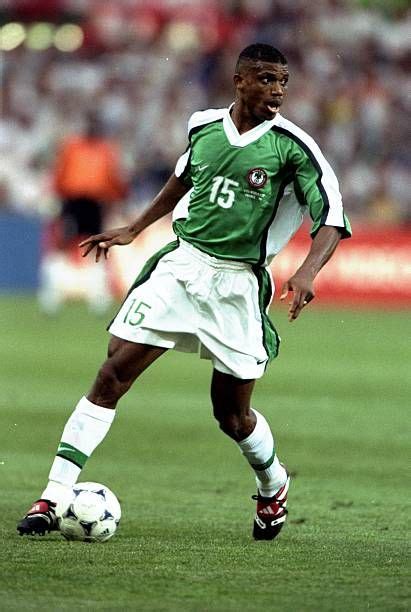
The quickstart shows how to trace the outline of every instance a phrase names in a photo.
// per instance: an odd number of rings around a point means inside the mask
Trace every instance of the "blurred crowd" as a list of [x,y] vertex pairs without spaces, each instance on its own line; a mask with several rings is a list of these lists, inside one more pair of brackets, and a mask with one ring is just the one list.
[[207,0],[108,0],[2,1],[0,5],[2,21],[29,21],[73,22],[81,26],[85,37],[80,48],[70,54],[54,47],[35,51],[22,44],[3,54],[2,73],[3,94],[0,127],[0,207],[51,217],[60,207],[52,176],[63,140],[84,130],[87,115],[96,113],[106,139],[118,145],[126,190],[120,204],[124,216],[134,216],[136,208],[146,206],[173,169],[177,158],[186,148],[186,122],[194,110],[228,105],[233,99],[232,73],[239,51],[251,42],[267,42],[279,48],[288,58],[290,70],[289,95],[281,113],[311,134],[318,142],[339,176],[347,211],[353,218],[369,222],[411,222],[410,190],[407,177],[411,153],[406,141],[410,80],[406,68],[410,56],[409,37],[411,12],[403,2],[384,12],[371,7],[379,4],[344,0]]

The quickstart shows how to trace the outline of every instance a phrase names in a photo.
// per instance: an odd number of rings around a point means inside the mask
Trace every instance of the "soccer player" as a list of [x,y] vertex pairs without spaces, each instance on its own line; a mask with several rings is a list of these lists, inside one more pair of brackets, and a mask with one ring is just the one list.
[[328,261],[341,239],[350,235],[349,223],[344,215],[337,179],[314,140],[278,112],[286,94],[289,73],[285,56],[270,45],[254,44],[241,51],[234,74],[235,102],[228,108],[194,112],[188,123],[189,146],[178,160],[175,171],[147,210],[131,225],[92,236],[80,243],[86,257],[94,248],[96,262],[115,245],[128,245],[150,224],[173,210],[173,223],[176,239],[148,260],[109,328],[111,335],[107,359],[101,367],[88,395],[80,400],[65,426],[45,490],[16,528],[21,534],[44,533],[56,528],[56,505],[76,481],[87,459],[106,435],[114,418],[117,403],[141,373],[169,348],[197,353],[213,362],[211,397],[215,417],[222,431],[236,442],[255,474],[257,485],[257,508],[253,526],[254,539],[271,540],[277,536],[285,522],[289,475],[277,455],[270,427],[263,415],[250,406],[255,381],[278,352],[279,338],[267,314],[273,291],[267,264],[285,245],[300,225],[306,209],[312,218],[312,244],[304,262],[283,287],[281,299],[293,292],[288,319],[293,322],[314,296],[313,281],[320,269]]

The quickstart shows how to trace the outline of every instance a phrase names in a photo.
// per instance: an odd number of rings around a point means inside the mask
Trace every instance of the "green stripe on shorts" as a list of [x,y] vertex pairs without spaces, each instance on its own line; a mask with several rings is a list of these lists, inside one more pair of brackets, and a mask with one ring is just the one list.
[[279,351],[280,339],[278,334],[266,311],[270,302],[272,294],[272,287],[269,272],[264,268],[254,266],[253,271],[257,279],[259,288],[258,295],[260,313],[261,313],[263,337],[263,344],[268,356],[269,362],[277,356]]
[[166,245],[147,260],[147,261],[128,292],[127,296],[138,286],[142,284],[148,280],[153,272],[157,266],[162,257],[174,250],[179,246],[179,241],[175,240]]
[[132,291],[137,287],[141,285],[147,281],[157,266],[162,257],[163,257],[170,252],[178,248],[179,244],[179,240],[176,240],[171,242],[166,245],[147,260],[141,271],[131,286],[128,292],[119,309],[116,314],[110,322],[106,329],[108,330],[114,321],[122,307],[125,301]]
[[74,464],[80,468],[83,468],[88,458],[86,454],[80,451],[73,446],[63,441],[61,441],[57,450],[56,456],[60,457],[67,460]]

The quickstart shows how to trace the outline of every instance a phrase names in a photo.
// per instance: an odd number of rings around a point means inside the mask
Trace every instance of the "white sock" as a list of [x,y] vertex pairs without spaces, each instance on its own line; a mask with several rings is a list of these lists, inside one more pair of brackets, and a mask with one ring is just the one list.
[[56,314],[64,300],[64,288],[60,280],[66,278],[67,258],[62,252],[51,252],[44,256],[40,265],[40,285],[38,293],[38,300],[40,308],[45,314],[52,315]]
[[67,422],[53,463],[49,475],[49,482],[41,497],[55,502],[60,498],[63,492],[74,485],[87,459],[104,438],[108,432],[115,416],[115,410],[95,405],[86,398],[82,397]]
[[256,425],[252,433],[245,439],[237,443],[241,451],[255,472],[257,486],[261,495],[265,497],[271,497],[284,485],[287,479],[287,474],[285,468],[281,465],[275,452],[273,437],[269,426],[263,415],[253,409],[253,411],[257,418]]

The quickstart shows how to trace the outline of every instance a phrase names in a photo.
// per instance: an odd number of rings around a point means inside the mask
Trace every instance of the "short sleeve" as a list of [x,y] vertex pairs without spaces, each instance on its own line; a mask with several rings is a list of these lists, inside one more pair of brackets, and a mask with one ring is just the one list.
[[333,170],[313,138],[303,130],[285,118],[281,117],[277,124],[272,129],[287,139],[281,143],[285,154],[285,160],[292,173],[294,190],[301,206],[308,208],[312,221],[311,236],[315,236],[321,226],[327,225],[339,228],[343,238],[351,237],[351,229],[349,221],[344,212],[342,199],[337,178]]
[[295,154],[295,190],[300,202],[308,207],[312,221],[311,236],[315,236],[321,226],[327,225],[339,228],[343,237],[351,237],[351,229],[349,221],[344,212],[342,199],[337,178],[327,160],[321,154],[321,158],[317,155],[300,147]]

